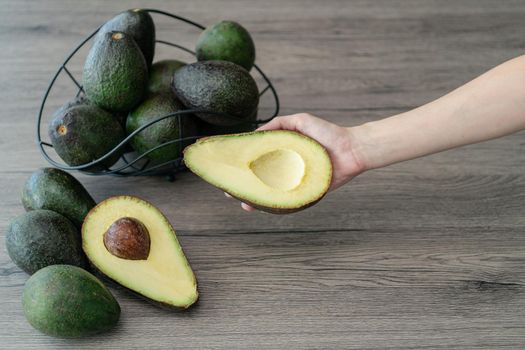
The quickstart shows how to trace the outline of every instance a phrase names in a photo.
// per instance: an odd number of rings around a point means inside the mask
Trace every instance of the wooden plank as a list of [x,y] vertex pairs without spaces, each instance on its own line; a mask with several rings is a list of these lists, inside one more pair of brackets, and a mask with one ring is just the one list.
[[[524,132],[506,138],[451,151],[364,174],[307,211],[287,216],[243,213],[234,202],[189,173],[181,174],[173,184],[161,178],[123,178],[78,176],[97,201],[116,194],[134,194],[156,203],[175,226],[198,278],[202,298],[195,308],[181,314],[160,310],[111,285],[123,311],[121,323],[114,332],[79,340],[59,340],[41,335],[25,322],[19,301],[26,276],[10,261],[4,248],[0,252],[0,347],[8,349],[172,348],[199,349],[521,349],[525,347],[525,220],[523,216],[525,155],[522,151]],[[523,53],[524,5],[523,1],[359,1],[269,0],[262,2],[200,0],[196,1],[150,1],[146,6],[172,11],[207,25],[225,17],[240,21],[250,30],[258,47],[258,62],[275,82],[282,100],[283,114],[308,111],[342,125],[355,125],[401,112],[436,98],[502,61]],[[5,0],[0,13],[0,104],[3,112],[0,122],[0,194],[0,231],[3,236],[11,219],[23,212],[18,197],[25,178],[37,167],[46,166],[34,143],[35,118],[45,87],[67,53],[81,38],[125,6],[145,6],[136,0],[124,3],[96,0],[83,4],[59,0],[40,2]],[[156,16],[160,38],[192,46],[198,31]],[[43,124],[43,133],[53,109],[74,93],[70,81],[60,80],[50,97]],[[67,66],[79,77],[87,48]],[[171,49],[159,48],[157,58],[172,57]],[[265,99],[262,112],[268,112],[272,104]]]

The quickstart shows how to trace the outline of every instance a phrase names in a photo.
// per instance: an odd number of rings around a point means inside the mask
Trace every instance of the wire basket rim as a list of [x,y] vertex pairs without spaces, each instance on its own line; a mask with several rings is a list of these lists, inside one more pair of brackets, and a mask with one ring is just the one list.
[[[84,164],[73,166],[58,162],[49,155],[45,148],[54,148],[51,143],[42,140],[41,128],[43,112],[50,93],[56,81],[63,71],[78,88],[76,98],[84,92],[82,86],[67,67],[69,62],[84,45],[95,36],[103,25],[102,24],[75,47],[66,57],[52,78],[43,96],[37,116],[37,128],[36,139],[40,152],[47,161],[52,165],[63,170],[77,170],[90,175],[138,176],[143,175],[173,175],[177,172],[185,169],[181,157],[160,164],[156,164],[148,168],[150,162],[148,159],[139,169],[133,165],[141,160],[147,159],[147,155],[163,147],[176,143],[195,140],[203,136],[182,137],[181,117],[198,113],[221,115],[227,118],[239,121],[236,125],[250,125],[255,126],[267,122],[276,117],[280,110],[279,98],[272,82],[256,63],[252,66],[268,85],[259,92],[259,98],[268,91],[272,93],[275,105],[274,111],[270,117],[253,121],[243,122],[241,118],[224,113],[199,109],[184,109],[157,118],[141,126],[127,136],[112,149],[97,159]],[[179,125],[179,138],[165,142],[135,157],[132,161],[128,161],[124,152],[120,158],[126,163],[114,169],[106,167],[100,171],[89,171],[93,166],[102,165],[104,161],[126,146],[135,135],[152,125],[170,117],[177,117]],[[161,10],[150,8],[144,8],[139,10],[166,16],[186,23],[203,30],[204,26],[190,19]],[[156,40],[156,44],[162,44],[177,48],[195,56],[195,52],[181,45],[163,40]]]

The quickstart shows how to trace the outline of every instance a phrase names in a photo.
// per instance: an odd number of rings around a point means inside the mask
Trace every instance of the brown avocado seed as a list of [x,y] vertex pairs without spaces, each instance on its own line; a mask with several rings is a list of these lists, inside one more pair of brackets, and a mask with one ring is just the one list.
[[144,224],[135,218],[124,217],[115,221],[104,234],[103,239],[106,249],[113,255],[120,258],[131,260],[145,260],[148,258],[150,249],[150,238],[149,233]]

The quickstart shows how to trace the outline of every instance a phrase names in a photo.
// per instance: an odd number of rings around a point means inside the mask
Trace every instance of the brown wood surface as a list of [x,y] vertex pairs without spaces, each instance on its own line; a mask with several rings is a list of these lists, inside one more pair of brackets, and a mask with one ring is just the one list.
[[[161,178],[134,178],[90,177],[76,173],[97,201],[116,194],[138,195],[156,204],[173,223],[198,278],[201,297],[199,304],[187,312],[177,313],[161,310],[111,285],[122,307],[122,320],[113,332],[80,340],[57,340],[38,333],[24,320],[20,298],[27,276],[9,260],[3,244],[0,250],[0,349],[139,349],[160,348],[199,349],[525,349],[525,170],[524,133],[519,134],[366,173],[307,211],[287,216],[245,212],[218,191],[187,172],[170,183]],[[214,1],[33,1],[0,1],[0,195],[0,233],[3,237],[10,220],[23,212],[19,195],[24,180],[34,169],[47,165],[35,146],[35,118],[45,87],[65,56],[83,37],[115,13],[134,6],[164,9],[207,24],[226,18],[238,20],[250,30],[257,45],[258,63],[274,81],[285,113],[308,111],[344,125],[354,125],[398,113],[432,100],[499,63],[525,52],[525,1],[401,1],[320,1],[316,0]],[[187,26],[158,17],[158,37],[192,46],[198,33]],[[45,116],[74,92],[72,85],[65,80],[58,83]],[[83,50],[69,67],[78,77],[85,54]],[[172,49],[159,49],[158,58],[174,56]],[[263,112],[272,104],[265,100]]]

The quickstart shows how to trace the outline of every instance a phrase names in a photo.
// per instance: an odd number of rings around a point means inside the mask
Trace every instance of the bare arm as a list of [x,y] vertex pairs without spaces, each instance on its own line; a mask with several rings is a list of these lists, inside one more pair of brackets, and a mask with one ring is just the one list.
[[465,145],[499,137],[521,130],[525,128],[525,55],[504,63],[446,95],[419,108],[385,119],[364,124],[350,129],[354,142],[354,151],[365,165],[365,169],[372,169]]

